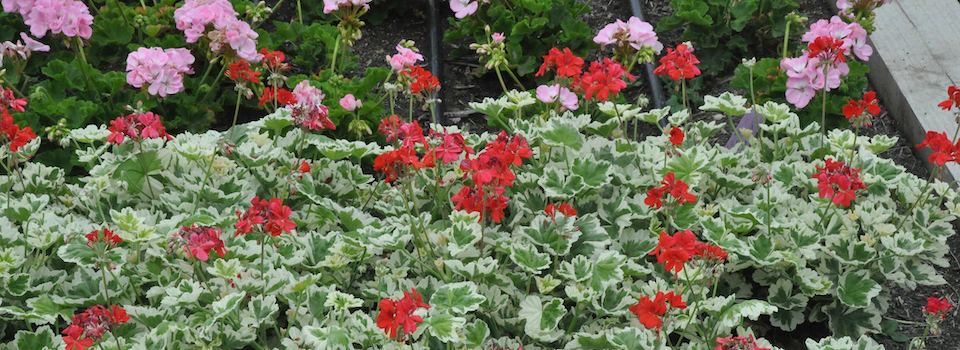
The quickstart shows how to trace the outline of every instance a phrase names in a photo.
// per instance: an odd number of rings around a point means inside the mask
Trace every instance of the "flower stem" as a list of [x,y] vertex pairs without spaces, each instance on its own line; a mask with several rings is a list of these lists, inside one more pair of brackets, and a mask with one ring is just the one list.
[[[148,190],[149,188],[151,200],[156,199],[156,196],[152,186],[148,172],[145,165],[141,146],[143,145],[138,143],[138,152],[137,154],[138,162],[141,166],[144,176],[144,180],[147,184]],[[142,192],[142,186],[141,189]]]
[[88,88],[92,88],[96,96],[99,96],[100,94],[98,90],[94,84],[92,84],[86,72],[87,65],[89,65],[83,49],[83,42],[81,37],[77,36],[77,43],[78,53],[83,65],[80,70],[83,76],[85,83]]
[[233,118],[233,121],[228,136],[228,140],[232,138],[237,121],[238,117],[239,109],[241,101],[242,96],[240,92],[238,92],[237,99],[237,101],[235,105],[235,110]]
[[[227,67],[227,65],[223,65],[219,73],[213,82],[210,86],[210,90],[204,95],[202,99],[198,101],[198,104],[203,103],[209,96],[213,91],[215,86],[216,86],[224,75],[224,73]],[[275,96],[277,95],[275,90]]]
[[201,185],[201,187],[197,194],[197,196],[194,202],[193,209],[195,211],[199,209],[198,207],[199,203],[211,174],[212,166],[214,162],[211,159],[206,167],[205,176]]
[[504,93],[507,93],[508,89],[505,85],[503,77],[499,67],[498,65],[496,68],[495,66],[495,70],[497,77],[502,89],[503,89]]
[[826,124],[826,116],[827,94],[828,77],[827,74],[829,65],[824,65],[824,81],[822,89],[823,94],[822,98],[821,129],[821,142],[820,146],[823,147],[825,146]]
[[331,73],[335,73],[336,63],[338,55],[337,55],[339,50],[342,39],[339,35],[335,41],[334,52],[333,50],[332,61],[330,67]]
[[[107,279],[106,270],[106,266],[101,265],[101,271],[103,283],[103,291],[105,299],[105,303],[109,305],[110,305],[110,298],[108,290]],[[99,252],[98,250],[98,254],[99,256]]]
[[505,65],[504,68],[505,68],[507,72],[518,86],[519,86],[521,90],[526,91],[526,89],[509,67]]

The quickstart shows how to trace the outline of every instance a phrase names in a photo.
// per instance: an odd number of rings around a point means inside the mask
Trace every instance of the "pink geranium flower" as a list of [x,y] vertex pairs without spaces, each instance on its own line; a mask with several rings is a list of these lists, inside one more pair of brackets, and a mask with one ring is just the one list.
[[183,81],[183,73],[192,74],[193,70],[190,65],[194,63],[195,59],[187,49],[179,48],[174,49],[146,48],[141,47],[136,51],[129,54],[127,60],[127,82],[138,89],[146,85],[148,94],[164,97],[170,94],[174,94],[184,90]]
[[33,36],[41,38],[48,32],[55,34],[62,34],[68,37],[74,37],[79,36],[88,40],[92,34],[91,24],[94,20],[87,7],[82,1],[66,0],[2,0],[4,12],[18,12],[24,19],[24,23],[30,26],[30,31]]
[[28,59],[34,51],[43,52],[48,52],[51,47],[31,38],[27,33],[21,32],[20,34],[21,40],[16,43],[9,41],[0,43],[0,55],[15,58],[19,56],[22,59]]
[[310,85],[309,81],[303,80],[294,89],[292,93],[296,100],[296,103],[286,106],[291,112],[295,124],[312,130],[333,129],[337,128],[329,118],[329,108],[322,104],[325,95],[317,88]]
[[391,68],[398,72],[407,67],[413,66],[418,62],[423,61],[423,56],[411,48],[408,48],[397,44],[396,48],[398,53],[392,56],[387,56]]
[[459,19],[465,18],[467,16],[474,14],[477,10],[479,6],[479,1],[463,0],[450,0],[450,6],[451,10],[455,12],[455,17]]
[[174,18],[177,28],[184,31],[188,43],[193,43],[205,36],[210,40],[210,47],[213,52],[222,52],[228,55],[233,55],[251,62],[261,60],[262,56],[256,49],[256,40],[259,34],[252,30],[249,24],[238,19],[238,14],[228,0],[186,0],[184,5],[174,11]]
[[357,109],[362,107],[362,101],[356,99],[354,95],[348,94],[341,98],[339,102],[342,107],[346,110],[352,112]]

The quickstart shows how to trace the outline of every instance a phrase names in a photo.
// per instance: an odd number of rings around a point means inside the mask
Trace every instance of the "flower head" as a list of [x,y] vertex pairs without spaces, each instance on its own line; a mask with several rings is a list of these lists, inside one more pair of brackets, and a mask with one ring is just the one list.
[[960,108],[960,89],[956,86],[949,86],[948,89],[948,99],[938,104],[938,106],[945,110],[949,111],[954,107]]
[[[13,99],[13,102],[3,101],[7,94],[8,88],[0,98],[0,102],[5,103],[0,106],[0,144],[8,142],[11,152],[17,152],[19,148],[24,146],[31,141],[36,138],[36,134],[32,131],[31,127],[26,127],[22,128],[18,125],[14,123],[13,117],[5,107],[8,105],[18,107],[13,110],[21,110],[26,104],[26,100],[22,99]],[[12,91],[9,94],[12,100]]]
[[[380,313],[377,318],[377,327],[383,329],[390,338],[395,338],[400,342],[404,336],[415,332],[419,324],[423,322],[422,316],[413,314],[420,308],[429,309],[431,306],[423,302],[421,296],[415,289],[411,289],[411,292],[404,292],[404,297],[398,300],[388,299],[382,299],[380,302]],[[402,337],[397,337],[401,334],[399,329],[402,329]]]
[[636,79],[632,75],[625,71],[624,67],[619,63],[605,57],[602,62],[596,61],[592,63],[588,73],[584,73],[581,79],[581,87],[584,92],[586,100],[590,100],[595,94],[598,101],[605,101],[609,99],[611,95],[617,95],[621,89],[626,88],[626,83],[623,79],[624,76],[631,80]]
[[121,144],[128,137],[135,140],[147,139],[164,138],[172,141],[172,137],[168,134],[159,117],[151,112],[147,112],[140,114],[132,114],[120,117],[110,122],[111,126],[107,129],[112,132],[107,139],[108,143]]
[[251,202],[252,206],[244,212],[236,211],[239,219],[235,226],[237,230],[236,235],[252,232],[254,228],[258,228],[262,232],[271,234],[273,236],[278,236],[285,232],[289,233],[296,228],[296,224],[288,218],[292,212],[288,206],[284,205],[281,199],[277,198],[273,198],[268,201],[255,197]]
[[85,235],[87,242],[88,247],[91,247],[96,244],[100,242],[104,242],[110,247],[114,247],[123,242],[121,237],[117,236],[114,231],[107,228],[103,228],[102,230],[95,230]]
[[415,65],[401,72],[403,75],[412,79],[410,86],[410,94],[417,95],[425,91],[429,93],[436,92],[440,87],[439,81],[431,72],[424,69],[420,65]]
[[629,311],[636,315],[639,319],[640,323],[649,329],[655,329],[659,331],[663,324],[663,322],[660,317],[664,315],[668,310],[668,303],[670,308],[685,309],[687,305],[682,299],[680,295],[675,294],[672,292],[664,293],[658,291],[653,300],[648,296],[642,296],[635,305],[629,306]]
[[717,345],[719,346],[713,350],[771,350],[768,348],[760,348],[752,336],[754,335],[733,337],[732,335],[727,337],[720,337],[716,338]]
[[476,0],[450,0],[450,6],[451,10],[455,13],[455,17],[459,19],[465,18],[467,16],[474,14],[477,10],[479,6],[479,2]]
[[859,189],[866,189],[865,184],[860,180],[859,173],[860,169],[854,169],[843,163],[845,162],[835,162],[832,158],[827,158],[824,167],[817,166],[818,173],[813,174],[813,178],[818,179],[819,196],[822,198],[831,198],[834,204],[849,207],[853,199],[856,199],[856,191]]
[[872,91],[864,94],[863,98],[859,100],[850,99],[847,104],[842,110],[845,117],[853,124],[869,127],[873,116],[877,116],[880,112],[880,108],[876,99],[876,93]]
[[188,43],[193,43],[204,37],[209,40],[209,46],[212,52],[221,53],[230,58],[239,58],[250,61],[259,61],[262,56],[256,49],[259,34],[254,31],[249,24],[239,19],[238,14],[228,0],[186,0],[182,6],[173,12],[177,29],[183,30]]
[[667,48],[667,54],[658,61],[662,64],[654,70],[654,74],[667,76],[674,81],[681,79],[689,79],[700,75],[701,71],[695,64],[701,63],[693,53],[693,48],[685,44],[680,44],[675,49]]
[[192,225],[188,227],[184,226],[174,235],[184,244],[183,250],[187,252],[190,258],[195,258],[201,261],[208,261],[211,250],[215,251],[221,258],[225,257],[226,253],[224,242],[220,239],[221,229],[217,227],[199,227]]
[[49,52],[51,47],[31,38],[27,33],[21,32],[20,34],[21,40],[16,43],[9,41],[0,43],[0,55],[1,55],[13,58],[17,58],[25,60],[29,58],[34,51],[43,52]]
[[73,316],[70,325],[61,332],[66,335],[63,339],[68,350],[77,349],[85,349],[92,346],[94,340],[100,340],[105,333],[130,320],[124,309],[116,305],[112,305],[108,308],[102,305],[96,305],[79,314]]
[[325,96],[319,88],[314,87],[306,80],[299,82],[292,92],[293,101],[285,101],[290,103],[285,103],[287,108],[291,110],[291,117],[293,117],[295,125],[302,126],[308,129],[316,131],[327,129],[335,130],[336,126],[329,117],[329,108],[322,103]]
[[415,47],[406,47],[401,44],[396,46],[398,53],[392,56],[387,56],[387,59],[392,69],[397,72],[401,72],[404,68],[416,65],[416,63],[424,60],[423,56],[417,51]]
[[194,63],[195,59],[187,49],[178,48],[174,49],[150,48],[142,47],[128,55],[126,68],[128,84],[137,88],[146,86],[146,90],[149,94],[164,97],[170,94],[174,94],[184,90],[183,79],[183,73],[192,74],[194,70],[189,66]]
[[934,297],[929,297],[927,306],[923,308],[924,312],[930,315],[933,315],[941,319],[945,319],[946,315],[946,311],[954,308],[954,305],[949,302],[946,298],[938,299]]
[[933,152],[928,158],[929,161],[939,166],[942,166],[949,162],[957,160],[957,155],[960,150],[948,137],[945,132],[928,131],[925,140],[916,146],[916,148],[921,148],[929,146]]
[[583,59],[572,54],[570,48],[564,48],[562,51],[557,48],[550,48],[548,55],[543,56],[544,62],[539,68],[535,76],[543,76],[549,69],[555,69],[559,77],[575,77],[581,75],[584,64]]
[[563,202],[558,205],[552,203],[547,205],[544,211],[547,215],[553,217],[558,212],[562,214],[567,217],[572,217],[577,215],[579,213],[571,205],[565,202]]
[[362,108],[362,101],[355,98],[353,94],[348,94],[341,98],[339,102],[342,107],[346,110],[352,112],[359,108]]

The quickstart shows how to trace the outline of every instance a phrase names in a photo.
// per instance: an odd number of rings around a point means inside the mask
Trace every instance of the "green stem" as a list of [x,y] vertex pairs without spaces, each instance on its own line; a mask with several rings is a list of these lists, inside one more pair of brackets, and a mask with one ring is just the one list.
[[204,191],[211,174],[212,166],[214,162],[211,160],[209,160],[209,164],[206,167],[205,176],[201,185],[201,187],[194,202],[193,210],[195,211],[199,209],[198,207],[200,200],[203,195],[203,191]]
[[790,27],[791,21],[787,21],[786,23],[783,44],[781,60],[782,60],[788,57],[787,56],[790,34]]
[[265,270],[264,263],[266,258],[265,251],[265,246],[267,243],[265,238],[261,237],[259,240],[261,245],[260,260],[260,266],[261,278],[263,285],[261,291],[261,295],[266,295],[265,289],[266,291],[267,280],[265,276]]
[[[108,290],[107,279],[106,270],[107,266],[100,265],[103,282],[103,289],[105,300],[106,305],[110,305],[110,298]],[[98,255],[100,255],[99,252],[98,250]]]
[[[219,82],[224,75],[224,73],[227,67],[227,65],[223,65],[219,73],[213,83],[211,84],[210,89],[203,97],[202,99],[197,102],[201,105],[209,96],[212,93]],[[275,97],[278,94],[274,93]]]
[[[17,95],[21,97],[22,98],[28,98],[15,86],[11,82],[9,85],[11,90]],[[2,83],[6,81],[0,77],[0,86],[2,86]]]
[[[138,152],[137,154],[138,162],[140,165],[144,175],[144,180],[147,184],[147,186],[150,192],[150,200],[156,199],[155,191],[153,189],[148,172],[145,165],[142,150],[142,144],[138,144]],[[142,192],[142,187],[141,190]]]
[[303,16],[302,12],[301,1],[299,0],[297,0],[297,6],[298,20],[301,25],[303,25]]
[[228,135],[228,140],[232,139],[233,134],[235,129],[238,117],[239,109],[241,101],[242,96],[238,91],[237,100],[237,101],[235,105],[235,110],[232,123],[229,134]]
[[503,89],[504,93],[507,93],[508,89],[505,85],[502,74],[498,65],[496,68],[495,66],[495,70],[497,77],[502,89]]
[[331,73],[335,73],[336,61],[337,61],[338,53],[342,39],[339,35],[335,41],[334,52],[333,50],[332,61],[330,67]]
[[78,51],[80,57],[83,64],[80,70],[84,79],[85,83],[88,88],[92,88],[96,96],[99,96],[100,94],[98,90],[94,84],[92,84],[86,73],[86,68],[89,64],[85,55],[83,47],[83,42],[81,37],[77,36],[76,38]]
[[[921,337],[919,342],[921,345],[921,349],[924,347],[925,343],[925,339],[930,329],[930,322],[928,321],[926,325],[923,333]],[[912,350],[914,347],[914,343],[912,340],[909,345],[908,350]]]
[[519,86],[522,91],[526,91],[526,89],[509,67],[505,65],[504,68],[505,68],[507,72],[518,86]]
[[824,66],[824,84],[822,88],[823,95],[822,102],[821,139],[821,147],[825,147],[826,123],[826,115],[827,93],[828,78],[827,74],[829,66],[828,64]]

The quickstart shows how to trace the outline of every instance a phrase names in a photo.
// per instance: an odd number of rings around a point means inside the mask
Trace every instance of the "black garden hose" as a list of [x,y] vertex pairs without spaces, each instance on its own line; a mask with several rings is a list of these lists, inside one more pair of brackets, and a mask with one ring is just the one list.
[[[442,81],[441,74],[442,74],[441,59],[440,61],[441,53],[439,24],[439,11],[437,7],[438,0],[428,0],[429,12],[428,18],[429,36],[429,45],[430,53],[428,63],[431,72],[438,80]],[[439,98],[440,96],[438,91],[432,111],[431,120],[434,123],[442,124],[443,111],[442,102]]]
[[[666,105],[664,95],[660,79],[653,73],[655,67],[650,63],[645,63],[644,65],[649,85],[650,83],[651,96],[652,104],[655,109],[663,108]],[[645,21],[642,8],[639,0],[629,0],[629,1],[633,15],[642,21]]]

